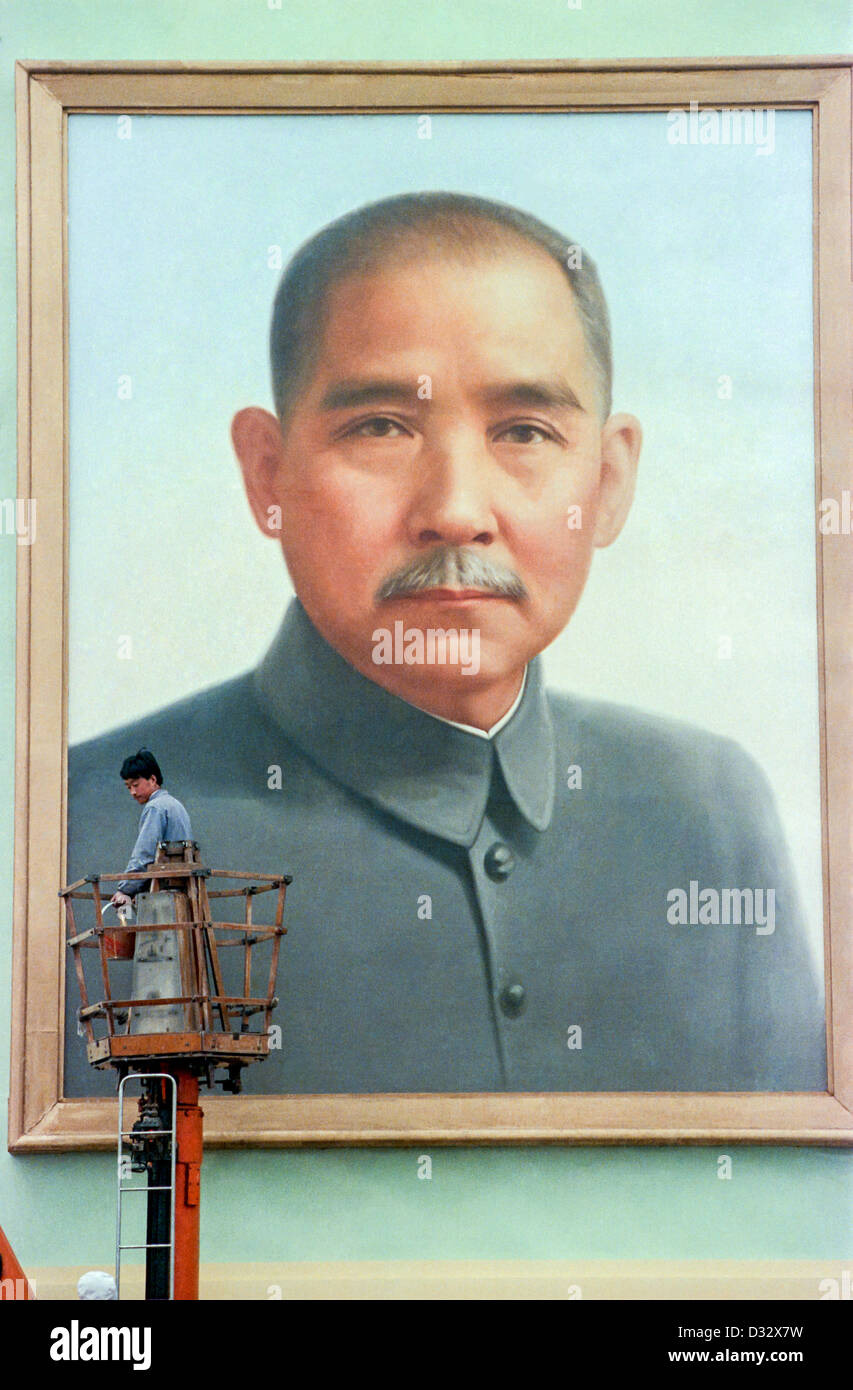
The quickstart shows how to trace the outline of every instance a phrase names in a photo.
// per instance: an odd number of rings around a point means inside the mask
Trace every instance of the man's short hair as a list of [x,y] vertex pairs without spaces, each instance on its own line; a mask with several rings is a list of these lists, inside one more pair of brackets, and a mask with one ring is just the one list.
[[162,772],[154,756],[150,750],[142,748],[125,759],[121,767],[120,776],[122,780],[132,780],[138,778],[146,779],[154,777],[161,786],[163,782]]
[[471,260],[525,243],[547,253],[564,272],[571,288],[596,376],[602,421],[610,414],[612,399],[612,357],[608,308],[594,263],[577,244],[535,217],[507,204],[469,195],[446,192],[421,192],[394,196],[356,209],[321,229],[297,250],[282,274],[274,302],[270,340],[273,396],[277,413],[283,426],[300,392],[306,387],[316,366],[325,324],[329,293],[334,286],[353,275],[370,273],[380,267],[437,252]]

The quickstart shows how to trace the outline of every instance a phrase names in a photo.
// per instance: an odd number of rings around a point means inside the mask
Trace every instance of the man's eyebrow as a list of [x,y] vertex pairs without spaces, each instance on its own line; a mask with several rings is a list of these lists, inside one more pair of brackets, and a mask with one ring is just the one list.
[[514,405],[567,410],[585,410],[579,399],[568,383],[560,378],[553,379],[508,382],[486,387],[480,394],[487,403],[495,405]]
[[[560,378],[501,382],[486,386],[477,393],[483,401],[492,406],[526,406],[565,410],[584,410],[577,396],[568,383]],[[391,401],[402,404],[417,403],[420,399],[417,384],[393,379],[370,378],[366,379],[348,379],[329,385],[318,404],[321,411],[331,411]]]
[[408,383],[398,380],[374,379],[347,379],[331,385],[324,393],[319,403],[320,410],[330,411],[385,401],[394,401],[400,403],[407,403],[417,400],[417,383]]

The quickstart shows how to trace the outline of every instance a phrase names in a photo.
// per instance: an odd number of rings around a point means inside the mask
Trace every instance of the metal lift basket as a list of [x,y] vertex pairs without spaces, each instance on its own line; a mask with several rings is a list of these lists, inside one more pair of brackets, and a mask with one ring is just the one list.
[[[85,1033],[88,1061],[97,1068],[115,1067],[120,1074],[169,1059],[188,1064],[212,1086],[216,1067],[229,1069],[223,1089],[239,1090],[241,1067],[267,1056],[270,1049],[270,1017],[278,1001],[274,994],[281,938],[286,933],[282,920],[289,875],[261,875],[207,868],[201,862],[195,841],[160,843],[153,865],[134,873],[92,874],[60,890],[66,912],[67,944],[72,951],[81,999],[79,1019]],[[137,895],[138,915],[132,924],[105,924],[103,914],[118,882],[136,879],[151,882],[151,891]],[[117,961],[133,958],[131,997],[113,997],[109,973]],[[82,950],[98,951],[102,996],[90,1003]],[[256,896],[270,892],[277,893],[273,923],[266,926],[255,921],[253,907]],[[232,898],[237,911],[226,913],[231,920],[213,920],[210,903]],[[263,976],[265,994],[253,993],[253,975]],[[226,992],[225,975],[233,982],[242,993]],[[85,914],[91,925],[77,921]]]

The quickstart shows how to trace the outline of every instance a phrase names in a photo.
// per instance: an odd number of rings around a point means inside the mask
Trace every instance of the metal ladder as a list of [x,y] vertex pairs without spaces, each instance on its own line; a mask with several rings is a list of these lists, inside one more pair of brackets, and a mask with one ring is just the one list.
[[[115,1279],[118,1299],[120,1295],[121,1260],[122,1250],[146,1250],[146,1298],[174,1298],[175,1216],[177,1082],[175,1077],[167,1073],[130,1073],[121,1079],[119,1086]],[[149,1128],[140,1118],[131,1129],[125,1128],[124,1113],[125,1099],[135,1101],[145,1096],[126,1098],[125,1087],[129,1081],[145,1082],[166,1081],[171,1085],[171,1128]],[[146,1234],[151,1236],[152,1222],[162,1225],[165,1205],[168,1200],[168,1241],[148,1239],[145,1243],[122,1242],[122,1206],[125,1193],[141,1191],[148,1193]],[[129,1185],[123,1181],[126,1144],[130,1146],[134,1159],[131,1172],[149,1171],[149,1182],[144,1185]],[[168,1157],[142,1159],[153,1140],[168,1139]],[[168,1296],[161,1292],[152,1292],[152,1287],[163,1288],[163,1255],[156,1252],[168,1251]],[[162,1178],[167,1166],[170,1174],[170,1183],[150,1181],[152,1174]],[[168,1193],[168,1199],[152,1195]]]

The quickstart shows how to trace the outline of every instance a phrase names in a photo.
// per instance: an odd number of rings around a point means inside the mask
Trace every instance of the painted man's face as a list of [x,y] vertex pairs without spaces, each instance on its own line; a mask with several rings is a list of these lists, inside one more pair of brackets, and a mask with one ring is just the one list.
[[[407,700],[450,718],[488,728],[513,702],[525,664],[552,641],[569,621],[586,582],[593,550],[614,540],[630,507],[641,431],[632,416],[613,416],[603,427],[597,411],[597,382],[568,280],[553,260],[535,250],[504,251],[475,259],[414,259],[340,283],[331,293],[319,359],[312,379],[295,404],[282,433],[274,416],[258,409],[241,411],[232,430],[256,520],[266,534],[279,535],[295,590],[317,630],[359,671]],[[405,630],[465,630],[479,633],[477,672],[458,664],[376,664],[377,631],[393,632],[398,621]],[[419,562],[437,559],[432,573]]]

